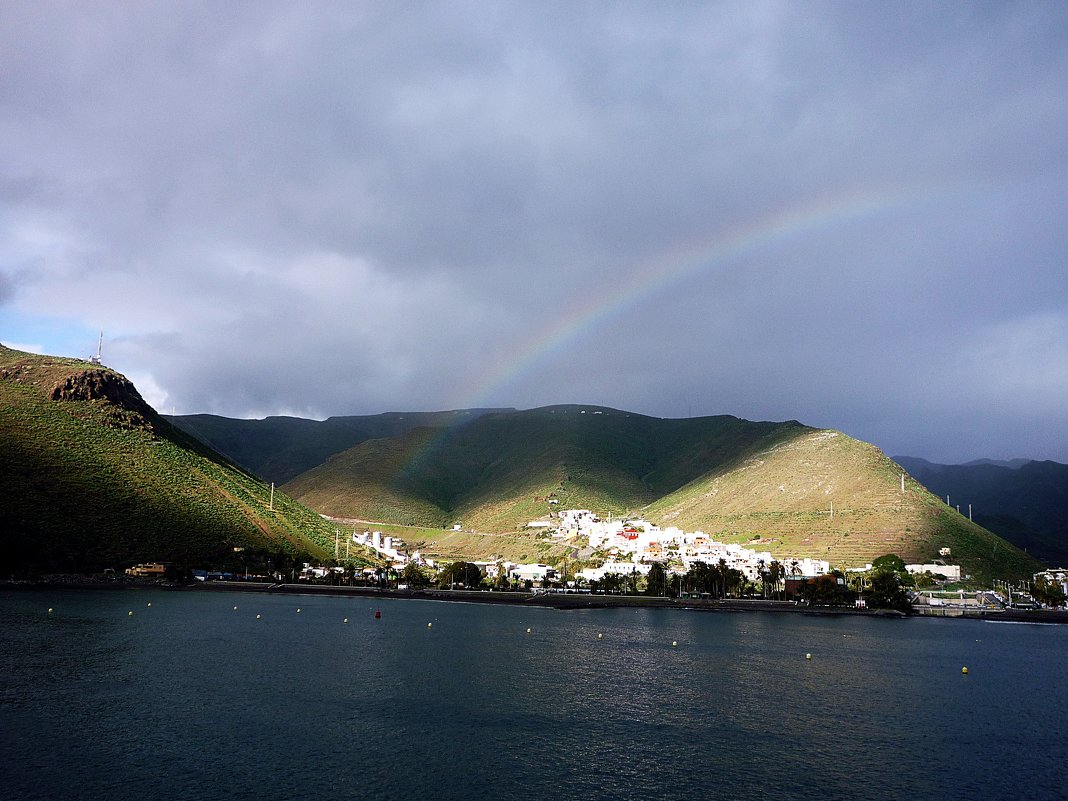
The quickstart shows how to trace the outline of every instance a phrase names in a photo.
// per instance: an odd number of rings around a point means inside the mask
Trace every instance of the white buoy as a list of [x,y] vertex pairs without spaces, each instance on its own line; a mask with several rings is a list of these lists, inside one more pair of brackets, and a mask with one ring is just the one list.
[[428,628],[432,628],[432,622],[428,622],[427,627]]
[[48,613],[51,614],[52,614],[54,610],[50,607],[49,609],[48,607]]
[[299,608],[296,608],[296,613],[300,613],[301,612],[301,608],[297,607]]
[[235,606],[233,608],[234,611],[237,611],[239,607]]
[[150,602],[148,602],[147,605],[147,607],[152,607],[152,603]]
[[597,639],[603,639],[603,634],[598,632]]
[[134,612],[132,610],[128,612],[128,616],[133,616]]
[[961,670],[962,674],[968,674],[969,671],[967,667],[965,665]]
[[257,614],[256,617],[257,620],[261,619],[261,615],[259,614]]
[[675,642],[673,639],[672,643],[672,647],[677,647],[678,644],[676,640]]
[[806,653],[805,659],[810,660],[812,659],[812,657],[811,653]]
[[348,618],[344,618],[343,621],[344,624],[348,624],[349,620]]
[[526,633],[530,634],[532,630],[529,626],[526,630]]

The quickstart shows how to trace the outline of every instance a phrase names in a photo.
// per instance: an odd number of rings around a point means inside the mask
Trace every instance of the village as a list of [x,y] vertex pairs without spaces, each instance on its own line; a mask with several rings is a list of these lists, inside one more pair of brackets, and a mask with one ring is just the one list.
[[[443,561],[412,550],[399,538],[375,529],[335,531],[334,559],[328,564],[298,563],[283,572],[269,567],[265,573],[245,562],[244,575],[218,571],[192,570],[194,581],[268,581],[360,586],[413,591],[432,586],[449,589],[546,593],[653,595],[676,597],[749,597],[840,604],[844,601],[862,608],[869,579],[888,559],[897,560],[893,570],[905,580],[912,609],[923,614],[949,615],[951,609],[968,607],[1037,608],[1042,604],[1023,589],[1050,588],[1049,605],[1058,605],[1068,591],[1068,570],[1058,569],[1035,574],[1030,588],[1008,586],[965,591],[960,564],[950,564],[951,549],[942,547],[935,563],[906,564],[892,553],[864,565],[833,567],[828,561],[797,556],[779,556],[737,543],[720,542],[702,531],[687,532],[675,526],[661,527],[641,518],[601,517],[588,509],[567,509],[547,519],[531,521],[526,528],[539,530],[539,540],[569,545],[572,555],[553,564],[504,560]],[[164,579],[169,566],[155,563],[135,566],[125,571],[131,577]],[[382,559],[377,566],[353,567],[353,548],[370,550]]]
[[[589,510],[571,509],[560,512],[555,521],[543,520],[529,522],[528,528],[542,529],[544,537],[555,540],[584,543],[582,564],[588,565],[568,574],[566,568],[540,563],[518,563],[505,560],[469,562],[478,567],[490,583],[532,585],[532,589],[541,589],[540,585],[556,584],[559,589],[578,590],[603,581],[606,576],[647,578],[654,564],[664,565],[670,578],[687,574],[694,564],[723,565],[740,573],[744,580],[755,584],[765,578],[772,565],[782,565],[781,576],[813,577],[828,574],[831,569],[829,562],[804,558],[777,559],[770,552],[753,550],[737,544],[717,542],[701,531],[689,533],[675,527],[661,528],[645,520],[628,518],[603,519]],[[378,531],[367,530],[351,534],[352,543],[369,548],[388,560],[393,571],[400,575],[410,563],[429,571],[437,571],[441,566],[437,560],[425,557],[419,551],[407,552],[403,541]],[[309,579],[329,569],[308,566]]]

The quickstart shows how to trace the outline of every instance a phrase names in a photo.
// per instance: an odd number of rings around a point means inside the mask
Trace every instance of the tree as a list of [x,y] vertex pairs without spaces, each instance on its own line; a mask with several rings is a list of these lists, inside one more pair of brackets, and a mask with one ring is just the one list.
[[905,573],[905,564],[903,559],[897,555],[891,553],[878,557],[872,561],[872,566],[873,570],[888,569],[898,573]]
[[781,584],[786,574],[786,568],[781,562],[774,560],[768,565],[767,572],[767,581],[770,583],[773,597],[779,597]]
[[1031,589],[1033,597],[1041,603],[1051,607],[1064,606],[1066,598],[1063,588],[1059,583],[1049,581],[1045,576],[1039,576],[1032,585]]
[[870,578],[870,588],[866,596],[866,605],[870,608],[887,608],[907,612],[911,610],[911,605],[898,572],[888,567],[884,567],[872,571]]
[[667,575],[663,565],[659,562],[653,562],[648,575],[647,583],[646,594],[654,596],[664,596],[667,592]]
[[481,582],[483,575],[478,565],[463,561],[458,561],[445,566],[440,573],[438,583],[440,587],[451,587],[458,585],[465,587],[478,587]]
[[851,601],[855,594],[846,587],[844,576],[836,571],[827,574],[821,575],[807,581],[805,587],[805,597],[811,604],[835,606],[845,604]]
[[414,562],[408,562],[402,572],[401,577],[402,582],[407,584],[411,589],[421,589],[429,586],[430,580],[426,573]]

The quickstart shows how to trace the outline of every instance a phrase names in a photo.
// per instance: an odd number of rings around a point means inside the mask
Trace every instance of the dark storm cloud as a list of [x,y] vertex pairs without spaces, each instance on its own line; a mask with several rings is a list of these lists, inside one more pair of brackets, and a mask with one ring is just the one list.
[[[25,317],[54,316],[86,330],[107,329],[108,356],[162,408],[181,412],[339,414],[472,403],[524,406],[561,401],[598,402],[663,415],[727,413],[836,426],[888,449],[943,459],[1021,455],[1068,459],[1068,415],[1057,401],[1068,390],[1066,242],[1068,13],[1057,4],[769,3],[723,4],[312,4],[5,4],[0,11],[0,225],[0,299]],[[624,303],[616,294],[680,252],[708,250],[741,228],[836,201],[842,206],[780,237],[656,280]],[[872,199],[872,212],[848,214],[855,197]]]

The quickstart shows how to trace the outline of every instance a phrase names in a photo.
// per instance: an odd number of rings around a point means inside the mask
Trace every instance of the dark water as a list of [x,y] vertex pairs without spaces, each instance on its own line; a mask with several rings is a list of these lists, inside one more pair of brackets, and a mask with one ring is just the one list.
[[73,590],[0,594],[0,799],[114,799],[460,799],[971,798],[1067,798],[1068,627],[995,624],[969,621],[829,618],[761,613],[721,614],[659,610],[560,611],[427,602],[235,594]]

